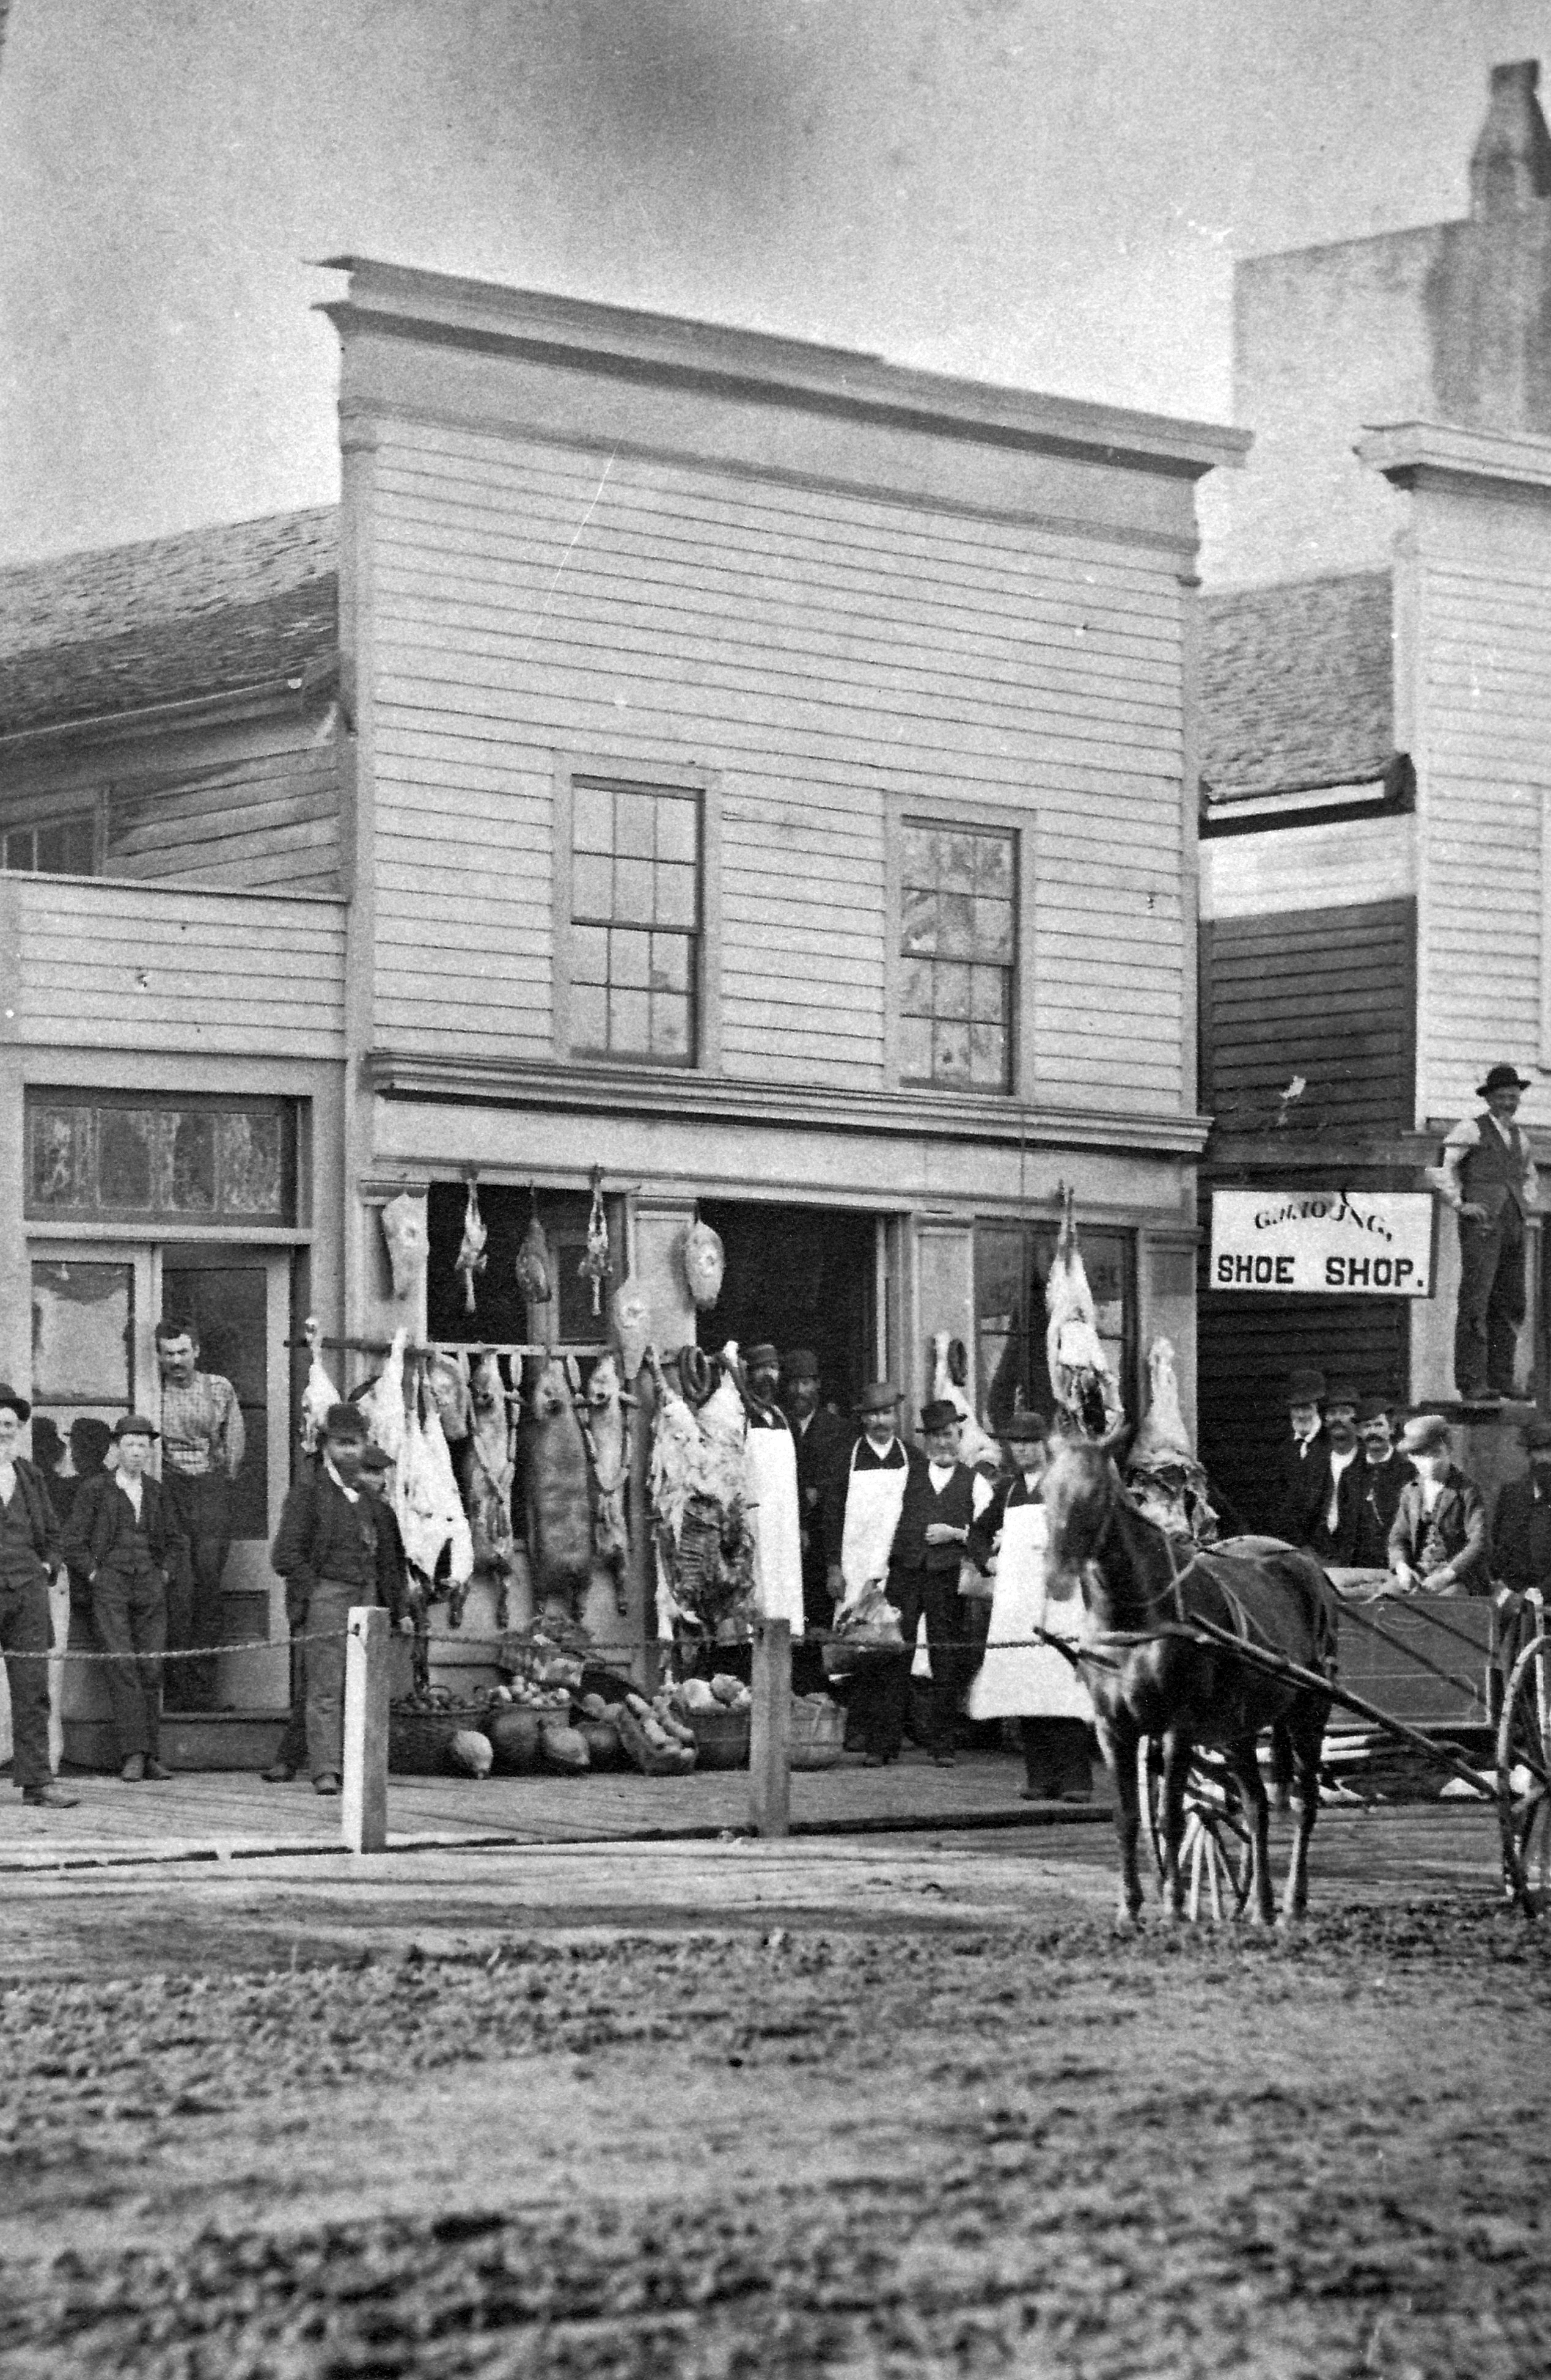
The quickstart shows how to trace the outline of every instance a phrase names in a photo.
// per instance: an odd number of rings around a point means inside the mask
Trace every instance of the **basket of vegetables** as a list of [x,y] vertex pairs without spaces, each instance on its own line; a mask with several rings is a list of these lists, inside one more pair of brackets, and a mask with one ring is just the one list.
[[454,1739],[463,1731],[482,1730],[487,1714],[484,1706],[454,1701],[446,1689],[433,1688],[389,1706],[389,1770],[396,1775],[444,1775],[456,1766],[450,1754]]
[[685,1681],[673,1691],[674,1711],[694,1735],[698,1767],[704,1769],[733,1769],[746,1767],[749,1759],[751,1698],[747,1686],[725,1672],[709,1681],[695,1679]]
[[640,1772],[649,1776],[685,1773],[696,1767],[697,1755],[694,1733],[676,1714],[665,1692],[654,1703],[632,1692],[612,1708],[610,1715],[624,1755]]

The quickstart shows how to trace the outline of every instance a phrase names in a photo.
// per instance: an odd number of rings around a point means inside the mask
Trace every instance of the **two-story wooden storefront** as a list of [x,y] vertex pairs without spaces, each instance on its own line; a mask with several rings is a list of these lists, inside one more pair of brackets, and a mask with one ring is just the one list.
[[[842,1406],[878,1371],[923,1401],[936,1332],[962,1341],[981,1411],[1046,1397],[1042,1289],[1060,1184],[1073,1184],[1103,1328],[1135,1409],[1140,1350],[1167,1331],[1193,1401],[1195,1097],[1194,482],[1246,443],[1239,434],[923,375],[855,354],[366,263],[337,301],[344,464],[335,640],[274,674],[264,722],[229,675],[232,719],[29,717],[0,795],[18,850],[7,874],[4,1366],[55,1421],[151,1397],[149,1329],[159,1304],[189,1300],[262,1406],[267,1517],[290,1469],[295,1318],[314,1307],[333,1336],[589,1340],[600,1334],[579,1270],[593,1168],[601,1168],[616,1271],[640,1282],[664,1350],[693,1337],[811,1344]],[[380,1219],[401,1190],[429,1196],[425,1292],[395,1301]],[[697,1318],[678,1255],[697,1208],[726,1244],[721,1301]],[[471,1172],[491,1236],[475,1318],[454,1268]],[[555,1260],[552,1310],[527,1312],[514,1257],[535,1211]],[[328,523],[272,606],[333,598]],[[98,803],[91,860],[37,838]],[[264,820],[250,772],[285,745],[281,808]],[[131,742],[155,759],[130,865]],[[248,815],[268,853],[263,875],[232,873]],[[197,722],[200,794],[165,772]]]

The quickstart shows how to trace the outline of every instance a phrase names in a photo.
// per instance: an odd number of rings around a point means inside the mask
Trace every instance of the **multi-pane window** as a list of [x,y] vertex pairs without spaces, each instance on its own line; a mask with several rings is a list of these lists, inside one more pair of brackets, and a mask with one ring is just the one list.
[[696,792],[577,779],[573,787],[571,1040],[574,1052],[669,1064],[691,1065],[696,1056],[695,990],[700,915],[700,805]]
[[90,811],[46,823],[7,829],[0,842],[0,859],[6,870],[66,874],[89,874],[95,873],[96,837],[94,814]]
[[964,1090],[1008,1091],[1012,1086],[1013,987],[1016,941],[1016,835],[1012,832],[906,820],[903,827],[900,1057],[903,1081]]

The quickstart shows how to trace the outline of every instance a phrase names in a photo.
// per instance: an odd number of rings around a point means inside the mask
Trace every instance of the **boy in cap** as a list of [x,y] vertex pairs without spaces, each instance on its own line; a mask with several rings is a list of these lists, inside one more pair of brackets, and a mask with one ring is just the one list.
[[73,1501],[63,1545],[67,1564],[87,1583],[93,1632],[103,1651],[114,1657],[103,1664],[120,1778],[127,1782],[166,1779],[172,1773],[159,1759],[163,1661],[167,1641],[167,1587],[187,1555],[187,1541],[169,1494],[148,1471],[157,1430],[143,1415],[121,1415],[112,1433],[117,1465],[82,1482]]
[[1300,1544],[1317,1497],[1325,1448],[1320,1412],[1327,1384],[1323,1374],[1315,1369],[1293,1370],[1286,1383],[1285,1399],[1291,1437],[1282,1442],[1274,1462],[1266,1500],[1268,1531],[1292,1544]]
[[1430,1177],[1459,1219],[1461,1273],[1456,1320],[1454,1367],[1459,1394],[1465,1402],[1496,1402],[1514,1397],[1517,1338],[1526,1312],[1525,1280],[1526,1218],[1538,1205],[1538,1181],[1529,1145],[1515,1121],[1522,1092],[1531,1087],[1510,1063],[1493,1065],[1476,1095],[1485,1102],[1483,1111],[1456,1124],[1445,1139],[1440,1165]]
[[48,1740],[49,1699],[47,1660],[53,1641],[49,1585],[59,1560],[57,1524],[42,1470],[17,1451],[20,1430],[30,1417],[31,1404],[6,1383],[0,1383],[0,1648],[4,1651],[12,1713],[14,1780],[29,1806],[76,1807],[77,1798],[57,1786],[52,1778]]
[[1406,1425],[1400,1450],[1412,1463],[1418,1475],[1403,1488],[1388,1541],[1389,1564],[1401,1591],[1440,1596],[1471,1596],[1487,1593],[1488,1553],[1485,1507],[1478,1486],[1453,1463],[1449,1427],[1439,1415],[1419,1415]]
[[286,1584],[287,1617],[293,1634],[306,1633],[301,1651],[308,1761],[315,1792],[338,1795],[342,1770],[345,1627],[350,1608],[382,1602],[394,1611],[398,1589],[392,1538],[382,1522],[385,1511],[360,1484],[367,1438],[365,1420],[357,1406],[341,1402],[327,1412],[321,1463],[298,1476],[286,1496],[270,1560]]

